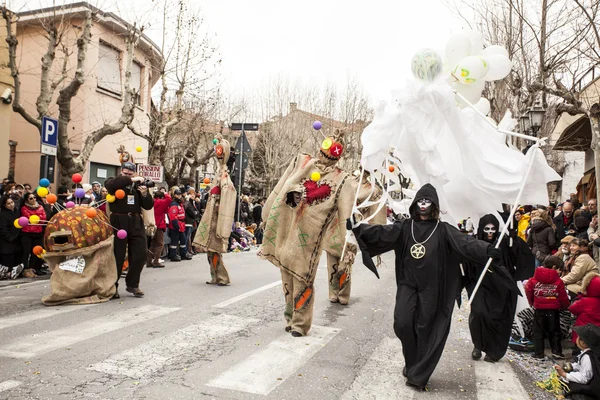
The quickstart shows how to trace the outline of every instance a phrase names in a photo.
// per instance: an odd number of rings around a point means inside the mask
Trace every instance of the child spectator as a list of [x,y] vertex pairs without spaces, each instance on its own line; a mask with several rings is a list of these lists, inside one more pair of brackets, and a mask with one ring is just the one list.
[[[569,309],[570,312],[577,317],[574,326],[583,326],[590,324],[600,326],[600,274],[594,273],[586,276],[583,281],[582,286],[582,297],[573,303]],[[577,343],[577,334],[573,331],[572,339],[574,343]]]
[[577,345],[581,351],[580,355],[576,358],[576,362],[564,369],[558,365],[554,366],[559,376],[565,379],[568,383],[570,391],[569,395],[579,394],[586,395],[591,397],[597,399],[600,392],[600,376],[594,372],[600,371],[600,361],[598,357],[600,353],[600,327],[592,324],[588,324],[584,326],[574,327],[574,331],[578,334]]
[[231,242],[230,251],[235,252],[239,252],[243,250],[242,246],[236,239],[232,239]]
[[562,348],[560,340],[561,336],[560,321],[560,309],[567,309],[569,306],[569,300],[564,284],[561,280],[557,271],[563,263],[557,256],[549,256],[544,260],[543,267],[535,270],[534,277],[529,279],[525,287],[527,298],[530,304],[534,309],[533,338],[534,336],[534,358],[544,359],[544,338],[548,337],[552,350],[552,356],[556,359],[563,359]]

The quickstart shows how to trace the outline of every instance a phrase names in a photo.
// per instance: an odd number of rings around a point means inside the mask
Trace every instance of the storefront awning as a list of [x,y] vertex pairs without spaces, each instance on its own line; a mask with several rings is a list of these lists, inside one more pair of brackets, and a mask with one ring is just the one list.
[[590,122],[588,118],[585,114],[578,114],[574,116],[570,115],[567,113],[563,113],[560,117],[554,129],[552,136],[554,137],[559,136],[552,150],[573,151],[585,151],[590,148],[592,135]]

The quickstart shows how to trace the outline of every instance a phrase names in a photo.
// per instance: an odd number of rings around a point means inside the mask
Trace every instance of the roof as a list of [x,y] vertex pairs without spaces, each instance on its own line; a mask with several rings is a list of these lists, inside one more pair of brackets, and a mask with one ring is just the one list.
[[590,120],[585,114],[579,114],[572,116],[566,113],[563,113],[556,124],[555,131],[562,131],[552,150],[573,151],[585,151],[591,147],[592,135]]
[[[70,15],[83,17],[88,10],[94,13],[99,21],[120,33],[125,33],[128,29],[132,28],[132,25],[114,13],[102,11],[86,2],[78,2],[55,7],[50,7],[16,13],[19,24],[31,24],[35,23],[41,19],[50,18],[56,16],[66,16]],[[151,53],[161,61],[164,59],[159,46],[155,43],[147,36],[142,34],[138,47],[144,52]]]

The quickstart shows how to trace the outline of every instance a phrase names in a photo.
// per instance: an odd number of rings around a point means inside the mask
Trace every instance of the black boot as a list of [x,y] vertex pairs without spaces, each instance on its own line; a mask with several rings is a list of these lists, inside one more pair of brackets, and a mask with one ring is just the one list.
[[482,355],[482,353],[480,349],[474,348],[471,355],[473,360],[477,360],[481,359]]

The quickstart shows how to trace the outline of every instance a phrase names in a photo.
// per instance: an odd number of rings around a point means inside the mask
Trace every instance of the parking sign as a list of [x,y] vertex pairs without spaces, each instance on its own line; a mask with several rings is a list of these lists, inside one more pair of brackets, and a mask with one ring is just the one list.
[[41,149],[41,153],[43,154],[56,156],[57,152],[58,120],[48,117],[43,117],[42,122]]

